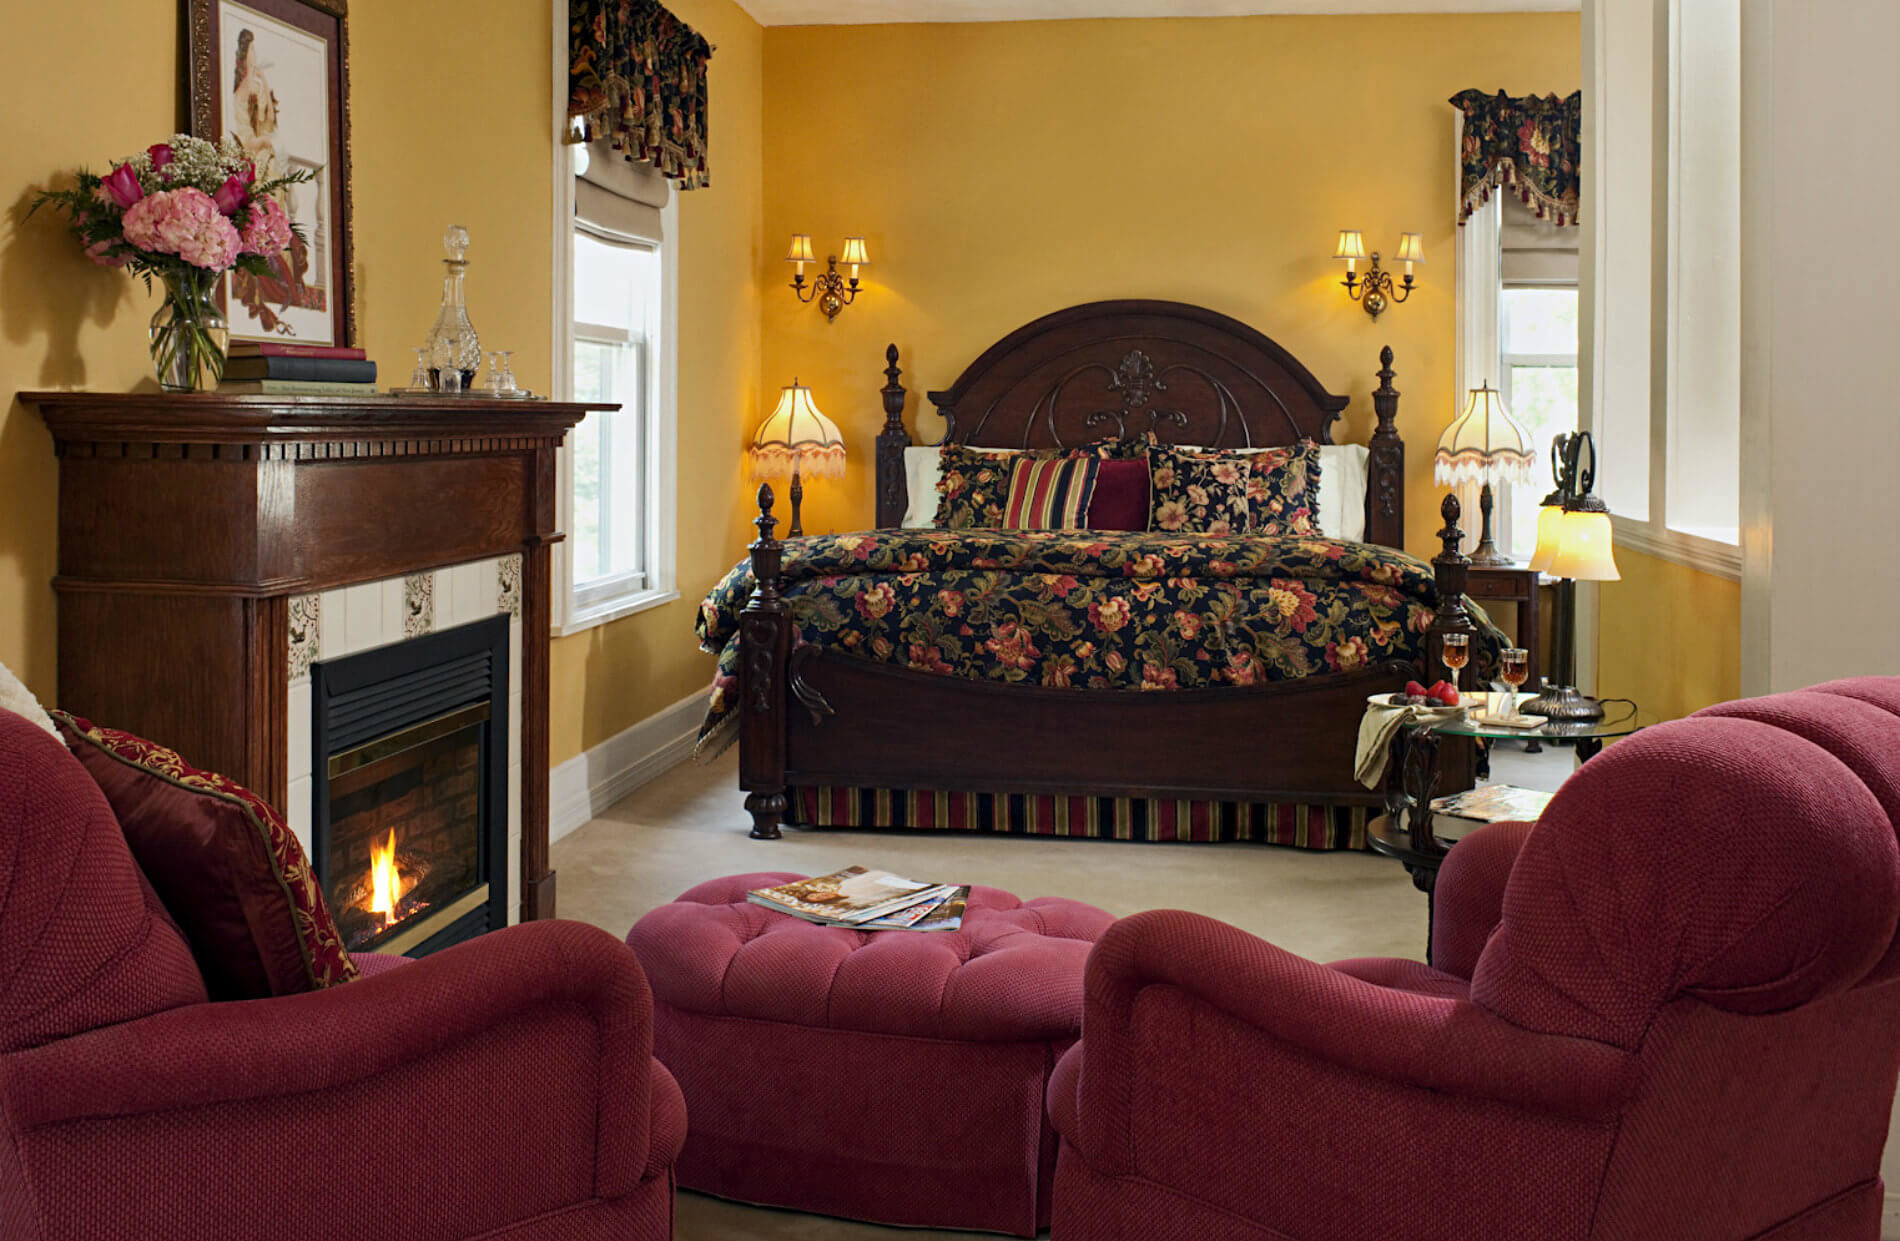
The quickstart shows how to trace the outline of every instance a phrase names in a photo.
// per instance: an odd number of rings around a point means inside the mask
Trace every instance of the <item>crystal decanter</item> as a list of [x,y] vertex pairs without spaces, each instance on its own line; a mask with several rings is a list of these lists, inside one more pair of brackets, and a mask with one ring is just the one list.
[[469,246],[469,234],[465,227],[454,225],[445,232],[443,242],[447,253],[442,304],[428,342],[431,386],[439,390],[459,387],[442,383],[442,371],[451,368],[460,372],[459,391],[471,391],[482,357],[479,339],[467,312],[465,298],[466,253]]

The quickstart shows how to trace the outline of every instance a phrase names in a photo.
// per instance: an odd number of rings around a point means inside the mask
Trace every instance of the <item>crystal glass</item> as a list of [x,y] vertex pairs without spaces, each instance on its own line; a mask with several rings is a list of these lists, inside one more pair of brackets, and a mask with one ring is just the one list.
[[1451,674],[1451,682],[1453,689],[1462,692],[1460,682],[1461,669],[1469,662],[1469,637],[1466,633],[1444,633],[1442,640],[1441,660]]
[[1499,676],[1509,687],[1499,714],[1507,718],[1517,715],[1518,692],[1526,681],[1529,673],[1528,652],[1525,648],[1507,647],[1500,652]]
[[497,351],[500,363],[502,391],[508,394],[513,394],[520,391],[512,369],[512,351]]
[[426,390],[433,387],[430,365],[430,346],[427,344],[413,348],[416,355],[415,366],[410,377],[408,387],[413,390]]
[[190,268],[163,275],[164,298],[150,323],[150,352],[156,376],[163,390],[173,392],[196,392],[215,387],[222,379],[229,342],[229,328],[213,297],[223,273]]
[[502,354],[498,351],[488,353],[487,364],[487,371],[484,381],[485,390],[492,395],[504,395],[507,390],[504,385]]
[[[444,259],[445,273],[442,305],[430,335],[434,373],[432,386],[442,391],[464,391],[472,388],[482,357],[479,338],[467,313],[465,298],[466,253],[470,243],[467,230],[460,225],[449,227],[444,236],[444,246],[448,256]],[[451,388],[445,381],[444,368],[460,371],[458,382]]]

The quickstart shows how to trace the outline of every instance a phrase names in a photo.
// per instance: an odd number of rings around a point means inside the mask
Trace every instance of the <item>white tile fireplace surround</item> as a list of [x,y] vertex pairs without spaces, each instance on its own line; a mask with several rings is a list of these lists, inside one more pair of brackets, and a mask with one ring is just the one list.
[[519,922],[521,897],[519,882],[522,835],[521,725],[522,721],[522,637],[521,556],[516,554],[296,597],[290,599],[287,821],[308,855],[312,851],[311,827],[314,813],[311,664],[346,657],[501,614],[509,614],[508,835],[509,924]]

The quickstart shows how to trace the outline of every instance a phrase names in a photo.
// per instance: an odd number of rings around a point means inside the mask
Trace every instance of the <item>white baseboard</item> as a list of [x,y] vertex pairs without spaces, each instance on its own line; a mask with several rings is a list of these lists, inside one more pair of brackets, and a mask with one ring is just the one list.
[[589,821],[617,801],[690,756],[694,741],[706,708],[706,694],[702,691],[676,702],[587,751],[554,767],[550,773],[550,841],[558,840]]

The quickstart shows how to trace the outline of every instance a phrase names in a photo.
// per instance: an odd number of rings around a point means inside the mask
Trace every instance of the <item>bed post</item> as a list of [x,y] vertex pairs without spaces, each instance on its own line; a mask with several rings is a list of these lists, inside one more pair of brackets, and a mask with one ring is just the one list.
[[1477,629],[1465,600],[1470,559],[1458,550],[1463,536],[1459,526],[1461,507],[1455,495],[1448,493],[1441,506],[1441,515],[1446,524],[1437,534],[1443,549],[1432,561],[1438,599],[1433,623],[1429,632],[1426,652],[1428,676],[1439,665],[1443,634],[1455,632],[1473,634]]
[[750,835],[756,839],[777,839],[787,805],[785,683],[790,630],[789,609],[781,594],[781,543],[772,536],[777,520],[770,514],[775,498],[769,485],[761,483],[757,495],[760,514],[755,521],[760,536],[748,548],[755,585],[741,620],[740,699],[740,786],[748,792],[744,806],[754,819]]
[[1402,549],[1404,545],[1405,509],[1404,484],[1405,445],[1396,427],[1399,393],[1393,386],[1393,352],[1389,346],[1382,348],[1380,355],[1379,385],[1372,397],[1377,423],[1369,442],[1368,478],[1366,494],[1365,541]]
[[887,529],[900,527],[908,505],[908,493],[903,450],[912,443],[902,421],[907,395],[906,389],[898,382],[902,372],[897,365],[899,354],[897,346],[893,343],[887,347],[886,383],[881,392],[886,419],[883,428],[876,439],[875,524],[877,528]]

